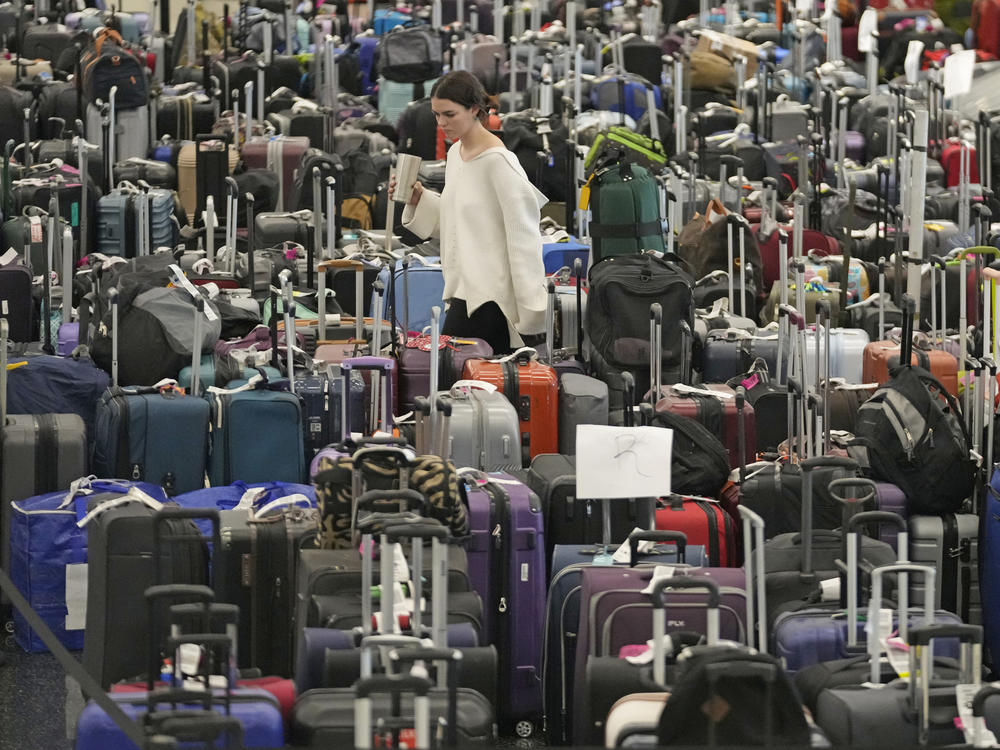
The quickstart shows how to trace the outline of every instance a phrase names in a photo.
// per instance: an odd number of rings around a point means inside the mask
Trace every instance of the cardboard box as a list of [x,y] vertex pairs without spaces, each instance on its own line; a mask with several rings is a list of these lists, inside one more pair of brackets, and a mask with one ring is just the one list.
[[746,77],[747,81],[755,76],[758,68],[758,46],[745,40],[710,30],[704,30],[700,35],[696,50],[700,52],[710,52],[723,57],[733,63],[737,55],[742,55],[747,58]]

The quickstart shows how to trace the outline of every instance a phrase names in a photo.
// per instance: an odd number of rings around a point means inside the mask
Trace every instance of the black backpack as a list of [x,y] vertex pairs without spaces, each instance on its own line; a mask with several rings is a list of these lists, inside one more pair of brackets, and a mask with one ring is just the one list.
[[110,89],[117,86],[115,107],[119,109],[132,109],[147,105],[149,96],[145,67],[122,39],[121,35],[109,28],[97,34],[92,44],[81,57],[82,87],[85,98],[92,103],[98,100],[108,102]]
[[906,495],[908,515],[956,513],[972,493],[975,481],[976,462],[971,456],[971,441],[956,400],[932,374],[923,368],[910,366],[911,354],[913,301],[904,295],[904,320],[900,361],[905,364],[890,369],[891,379],[876,391],[870,399],[859,408],[854,440],[849,443],[848,452],[872,478],[896,484]]
[[680,495],[693,495],[707,497],[716,497],[726,482],[730,473],[727,450],[715,434],[696,420],[670,412],[658,412],[651,417],[651,426],[673,429],[671,482],[673,492]]
[[[793,745],[807,747],[810,742],[810,732],[799,698],[789,677],[774,656],[753,653],[741,648],[713,647],[695,647],[701,651],[684,659],[680,676],[661,715],[657,733],[659,745],[692,746],[707,745],[732,747]],[[714,712],[718,718],[710,735],[710,708],[721,709]],[[752,674],[751,670],[761,672],[760,676]]]

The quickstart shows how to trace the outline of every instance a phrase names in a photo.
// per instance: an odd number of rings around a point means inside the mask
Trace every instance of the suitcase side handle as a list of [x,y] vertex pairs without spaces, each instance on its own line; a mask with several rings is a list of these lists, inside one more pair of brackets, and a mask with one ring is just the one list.
[[680,531],[668,530],[657,530],[637,530],[630,533],[628,537],[630,552],[630,567],[635,567],[638,562],[638,549],[640,541],[650,541],[656,543],[673,543],[677,546],[678,562],[685,563],[686,557],[687,535]]

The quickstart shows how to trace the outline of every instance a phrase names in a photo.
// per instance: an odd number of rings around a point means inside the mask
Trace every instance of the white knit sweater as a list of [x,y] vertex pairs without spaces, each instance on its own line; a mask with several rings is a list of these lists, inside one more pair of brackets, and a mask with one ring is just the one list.
[[514,154],[504,147],[491,147],[466,162],[460,155],[460,142],[450,146],[447,156],[444,188],[441,195],[425,189],[417,206],[407,205],[402,218],[404,226],[419,237],[439,237],[444,280],[444,299],[465,299],[470,316],[483,303],[495,301],[508,320],[512,346],[521,346],[519,334],[537,334],[544,330],[547,299],[544,268],[541,252],[540,209],[548,200],[530,182]]

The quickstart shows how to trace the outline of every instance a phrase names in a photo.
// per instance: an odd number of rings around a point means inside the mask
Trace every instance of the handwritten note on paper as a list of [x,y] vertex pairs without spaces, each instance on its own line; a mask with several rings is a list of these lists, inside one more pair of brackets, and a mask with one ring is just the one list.
[[671,494],[672,430],[655,427],[617,427],[601,425],[577,425],[577,497],[585,499],[656,497]]

